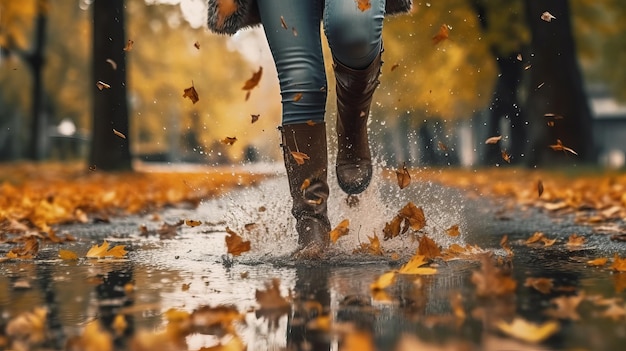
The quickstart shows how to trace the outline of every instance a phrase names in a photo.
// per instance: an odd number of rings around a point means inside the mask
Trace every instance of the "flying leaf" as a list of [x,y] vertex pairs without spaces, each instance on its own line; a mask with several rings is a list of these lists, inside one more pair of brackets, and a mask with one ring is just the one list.
[[304,153],[297,151],[291,151],[290,153],[298,165],[303,165],[305,162],[305,160],[309,160],[310,159],[308,155]]
[[368,236],[369,243],[361,243],[359,247],[352,252],[354,253],[363,253],[370,254],[376,256],[381,256],[384,254],[378,237],[375,233],[373,237]]
[[126,139],[126,136],[122,133],[118,131],[115,129],[113,129],[113,133],[117,136],[123,139]]
[[504,333],[517,339],[532,343],[537,343],[541,342],[559,331],[560,327],[559,323],[555,321],[549,321],[540,325],[529,322],[521,318],[517,317],[510,324],[502,321],[496,323],[497,328]]
[[186,221],[185,219],[185,224],[190,227],[196,227],[202,224],[202,221],[196,220],[187,219]]
[[238,7],[235,0],[217,0],[218,11],[217,16],[217,27],[222,28],[227,18],[237,11]]
[[495,136],[491,137],[490,136],[487,140],[486,138],[485,144],[497,144],[502,138],[502,136]]
[[512,162],[511,161],[511,157],[510,154],[508,154],[506,150],[502,149],[501,152],[502,159],[508,163]]
[[245,252],[250,251],[251,247],[250,245],[250,241],[243,241],[242,237],[227,227],[226,227],[225,231],[227,232],[228,236],[225,237],[225,240],[227,248],[227,252],[234,256],[238,256]]
[[251,124],[252,124],[258,121],[258,120],[260,116],[260,114],[251,114]]
[[392,65],[390,69],[391,73],[392,72],[397,69],[400,65],[397,63],[396,63]]
[[403,189],[410,185],[411,181],[411,177],[405,163],[403,163],[403,166],[401,170],[397,170],[395,171],[396,173],[398,185],[400,189]]
[[237,140],[237,138],[235,137],[228,137],[228,136],[221,140],[221,143],[225,145],[233,145]]
[[560,151],[569,152],[575,155],[578,155],[574,150],[570,148],[563,145],[561,140],[559,139],[557,139],[556,144],[552,145],[550,145],[551,148],[556,151]]
[[339,238],[348,234],[349,232],[349,219],[345,219],[339,223],[330,233],[330,238],[332,242],[332,243],[336,243]]
[[128,51],[127,52],[132,50],[133,49],[134,41],[129,39],[129,41],[128,39],[126,45],[123,49],[124,51]]
[[109,58],[105,61],[110,64],[113,70],[116,70],[117,68],[117,63],[113,60]]
[[538,197],[541,197],[542,193],[543,195],[544,189],[543,182],[540,180],[538,180],[537,183],[537,187]]
[[280,16],[281,27],[286,30],[287,28],[288,30],[288,26],[283,16]]
[[199,50],[200,48],[200,43],[197,41],[194,42],[194,47]]
[[60,249],[59,252],[59,258],[63,260],[78,260],[78,256],[75,252],[68,250]]
[[554,18],[555,19],[557,18],[550,13],[551,12],[546,11],[542,13],[541,18],[543,20],[547,22],[551,22]]
[[437,146],[438,144],[438,149],[442,151],[448,151],[448,147],[443,143],[444,142],[438,141]]
[[438,33],[434,36],[432,37],[433,45],[436,45],[449,38],[449,28],[446,24],[442,24],[439,29]]
[[102,81],[98,81],[96,84],[99,90],[108,89],[112,88],[111,87],[110,85]]
[[192,86],[188,88],[184,89],[184,91],[183,98],[187,97],[188,98],[191,100],[193,104],[197,103],[199,100],[199,96],[192,82]]
[[357,5],[359,10],[363,12],[370,9],[372,5],[371,4],[370,0],[357,0]]
[[523,59],[522,54],[518,54],[516,57],[517,60],[521,62],[522,60],[523,62]]
[[294,95],[293,102],[297,102],[301,100],[303,96],[304,95],[300,92]]
[[416,254],[405,264],[398,270],[398,274],[421,275],[429,275],[436,274],[437,270],[433,268],[427,267],[420,267],[427,263],[425,261],[427,257],[420,254]]
[[456,237],[460,235],[459,225],[457,224],[454,225],[450,227],[451,228],[446,229],[446,234],[453,237]]
[[418,231],[425,227],[426,223],[425,216],[422,208],[417,206],[411,202],[410,202],[400,210],[399,215],[408,221],[411,229]]
[[403,221],[403,218],[399,216],[395,216],[392,220],[391,222],[387,223],[383,229],[384,237],[385,240],[394,238],[395,237],[399,235],[401,230],[401,225]]
[[425,234],[420,237],[419,241],[418,254],[426,257],[427,258],[433,258],[441,256],[441,252],[439,247],[434,240],[430,238]]
[[123,245],[119,245],[111,248],[109,248],[109,244],[106,240],[100,245],[96,245],[98,244],[93,245],[87,253],[85,257],[92,258],[100,258],[111,257],[120,258],[127,254],[127,251],[125,250]]
[[243,90],[251,90],[258,85],[259,82],[262,76],[263,70],[263,68],[264,67],[260,66],[258,71],[253,73],[251,78],[248,79],[245,83],[242,89]]
[[508,256],[510,256],[510,257],[514,255],[513,251],[508,243],[508,237],[509,236],[505,235],[501,238],[500,245],[505,251],[506,251]]
[[540,292],[543,294],[547,294],[551,292],[553,288],[553,279],[545,278],[539,278],[527,277],[524,286],[527,287],[531,287]]

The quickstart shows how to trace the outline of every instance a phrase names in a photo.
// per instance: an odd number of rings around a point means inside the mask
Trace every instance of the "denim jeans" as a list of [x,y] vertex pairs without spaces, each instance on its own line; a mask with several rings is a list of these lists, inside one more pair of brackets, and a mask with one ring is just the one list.
[[358,8],[356,0],[257,0],[262,23],[277,69],[281,92],[283,109],[282,124],[304,123],[308,121],[320,122],[324,121],[327,92],[327,84],[321,40],[320,23],[323,23],[324,31],[334,60],[352,69],[361,69],[367,67],[382,50],[382,29],[385,10],[385,0],[370,0],[371,8],[363,11]]

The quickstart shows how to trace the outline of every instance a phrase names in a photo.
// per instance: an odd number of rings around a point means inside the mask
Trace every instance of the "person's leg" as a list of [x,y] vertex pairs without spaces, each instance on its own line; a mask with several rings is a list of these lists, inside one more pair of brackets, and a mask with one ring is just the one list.
[[378,85],[378,77],[380,73],[382,46],[382,30],[385,11],[385,0],[370,0],[371,8],[361,12],[355,1],[327,0],[324,12],[324,28],[333,56],[336,81],[337,107],[338,116],[337,121],[338,151],[336,163],[336,172],[339,185],[347,194],[359,194],[368,187],[372,176],[372,164],[367,132],[367,121],[374,91]]
[[329,194],[327,179],[327,155],[326,132],[324,119],[327,89],[325,70],[321,46],[320,24],[322,13],[322,0],[258,0],[259,12],[276,66],[281,89],[283,113],[281,126],[283,155],[293,202],[292,213],[296,219],[296,229],[298,233],[300,249],[296,253],[296,257],[312,258],[321,256],[329,241],[330,223],[328,219],[326,202]]

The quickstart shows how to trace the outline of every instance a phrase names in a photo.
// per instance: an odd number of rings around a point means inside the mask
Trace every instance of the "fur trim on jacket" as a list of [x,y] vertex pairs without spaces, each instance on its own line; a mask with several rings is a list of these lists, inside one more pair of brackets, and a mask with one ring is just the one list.
[[[219,4],[222,0],[208,0],[208,28],[214,33],[231,35],[242,29],[260,24],[260,18],[257,6],[256,0],[233,0],[237,8],[229,15],[225,16],[220,13],[219,8]],[[386,14],[391,15],[409,12],[412,5],[412,0],[386,0]],[[309,1],[307,0],[293,0],[296,1]]]

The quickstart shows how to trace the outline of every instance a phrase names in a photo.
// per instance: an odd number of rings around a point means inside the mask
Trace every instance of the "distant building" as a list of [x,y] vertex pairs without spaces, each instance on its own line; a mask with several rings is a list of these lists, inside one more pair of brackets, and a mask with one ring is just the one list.
[[595,86],[589,89],[588,94],[593,117],[593,129],[594,141],[598,149],[599,161],[602,165],[611,168],[623,168],[626,164],[626,104],[619,102],[609,94],[605,87]]

